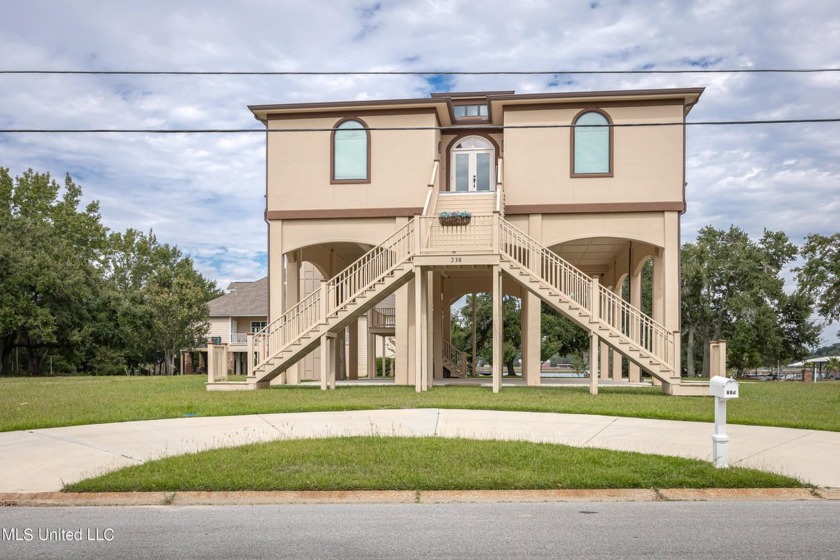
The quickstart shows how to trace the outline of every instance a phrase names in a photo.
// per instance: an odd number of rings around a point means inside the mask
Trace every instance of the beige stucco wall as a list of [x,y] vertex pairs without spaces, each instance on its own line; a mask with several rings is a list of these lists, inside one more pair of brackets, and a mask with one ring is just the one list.
[[397,229],[394,218],[348,218],[346,219],[317,219],[283,220],[281,225],[282,229],[282,240],[284,253],[297,249],[314,245],[343,242],[358,243],[373,246],[378,245]]
[[[571,128],[521,129],[506,129],[504,143],[504,182],[507,205],[534,204],[576,204],[632,202],[664,202],[683,201],[683,128],[679,126],[614,128],[614,176],[601,178],[571,178]],[[682,122],[683,105],[660,105],[640,107],[606,107],[602,110],[609,114],[615,124],[673,122]],[[506,111],[505,125],[571,124],[575,116],[581,111],[580,107],[534,110]]]
[[[388,130],[372,130],[370,146],[371,168],[370,183],[354,184],[330,184],[331,135],[330,131],[277,133],[268,133],[267,163],[268,185],[267,208],[269,212],[276,210],[289,210],[421,207],[425,200],[427,186],[436,154],[438,134],[435,129],[402,131]],[[398,114],[358,115],[369,128],[388,127],[434,127],[436,123],[435,115],[430,113],[415,114]],[[343,117],[331,116],[268,121],[268,128],[309,128],[332,129]]]

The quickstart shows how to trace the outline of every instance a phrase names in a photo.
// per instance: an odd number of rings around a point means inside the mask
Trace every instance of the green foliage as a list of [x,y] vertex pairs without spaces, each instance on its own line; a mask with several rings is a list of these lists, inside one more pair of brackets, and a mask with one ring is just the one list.
[[573,355],[579,355],[581,351],[587,349],[589,344],[589,336],[587,332],[573,323],[559,312],[543,302],[541,306],[542,311],[541,322],[542,337],[541,344],[541,359],[545,361],[556,354],[560,356]]
[[165,374],[173,374],[175,355],[179,349],[198,345],[209,330],[207,302],[220,294],[215,285],[196,272],[191,259],[183,256],[178,248],[159,243],[152,232],[146,234],[130,229],[123,234],[117,233],[111,234],[111,265],[109,277],[112,289],[123,296],[118,301],[118,317],[122,345],[132,366],[150,361],[157,352],[162,354]]
[[171,373],[176,350],[194,344],[206,331],[207,301],[219,293],[214,286],[195,271],[191,260],[182,256],[178,249],[158,242],[151,233],[147,236],[133,230],[109,235],[100,221],[98,202],[79,208],[83,190],[67,176],[62,186],[47,175],[30,170],[13,180],[6,168],[0,168],[0,373],[18,373],[19,351],[25,352],[25,365],[20,369],[34,375],[43,373],[48,362],[60,368],[59,372],[124,373],[128,366],[157,361],[162,357],[167,373]]
[[[465,305],[461,308],[460,316],[455,316],[452,327],[452,342],[459,349],[471,355],[472,350],[471,341],[472,303],[475,298],[476,314],[476,339],[477,355],[486,363],[492,363],[493,356],[492,347],[492,317],[492,293],[482,293],[467,296]],[[514,360],[518,357],[521,344],[520,304],[518,299],[511,296],[503,296],[503,362],[507,367],[509,375],[514,375]]]
[[8,372],[12,350],[19,347],[27,353],[27,370],[35,374],[41,373],[46,359],[51,352],[58,354],[70,363],[83,365],[96,341],[96,320],[101,302],[98,297],[102,282],[101,274],[106,244],[106,229],[100,224],[97,203],[90,203],[83,209],[79,208],[82,191],[68,176],[62,187],[48,175],[30,170],[13,180],[6,168],[0,168],[0,373]]
[[799,283],[803,292],[814,298],[817,303],[817,311],[829,324],[840,319],[840,232],[831,236],[826,236],[815,234],[807,236],[806,241],[800,252],[806,264],[796,270],[799,274]]
[[[572,354],[588,347],[588,334],[545,303],[541,303],[541,359],[545,360],[556,354],[563,355]],[[507,365],[508,375],[514,375],[514,362],[521,354],[521,301],[513,296],[503,296],[503,363]],[[483,293],[475,295],[476,313],[476,334],[477,354],[486,363],[492,363],[492,293]],[[471,328],[473,295],[468,295],[460,313],[454,316],[451,328],[452,342],[455,347],[471,355]]]
[[682,318],[687,367],[691,376],[694,370],[696,346],[701,345],[703,374],[708,374],[708,344],[710,340],[727,339],[728,365],[740,372],[747,368],[799,357],[818,341],[819,329],[809,319],[812,301],[805,293],[785,294],[781,273],[784,266],[792,261],[798,251],[784,233],[767,231],[758,242],[751,241],[744,231],[733,226],[727,231],[706,227],[701,229],[695,243],[685,245],[682,250]]

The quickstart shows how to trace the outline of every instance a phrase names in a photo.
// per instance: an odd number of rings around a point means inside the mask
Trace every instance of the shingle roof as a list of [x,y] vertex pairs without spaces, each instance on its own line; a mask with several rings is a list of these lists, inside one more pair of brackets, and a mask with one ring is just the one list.
[[267,277],[253,282],[234,282],[229,285],[227,293],[209,302],[209,317],[262,316],[268,316],[268,282]]

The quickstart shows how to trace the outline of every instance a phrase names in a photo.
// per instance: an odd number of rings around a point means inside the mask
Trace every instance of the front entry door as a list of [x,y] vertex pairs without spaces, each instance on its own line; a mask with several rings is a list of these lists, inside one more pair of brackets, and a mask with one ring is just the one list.
[[494,168],[494,148],[488,141],[483,138],[475,136],[469,136],[458,142],[452,150],[451,159],[451,190],[458,192],[492,191]]

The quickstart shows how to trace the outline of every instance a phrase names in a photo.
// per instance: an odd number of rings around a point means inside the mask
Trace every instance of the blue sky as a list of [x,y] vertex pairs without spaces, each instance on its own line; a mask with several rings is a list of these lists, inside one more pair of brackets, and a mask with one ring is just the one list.
[[[197,0],[125,2],[103,1],[3,0],[0,21],[0,65],[1,69],[338,71],[343,70],[568,70],[778,68],[840,68],[840,9],[830,0],[577,1],[571,0],[474,1],[412,0],[367,2],[259,0],[236,2]],[[40,76],[0,75],[0,128],[259,128],[246,106],[252,104],[427,96],[432,90],[515,90],[520,93],[703,86],[707,91],[689,117],[694,121],[840,117],[840,74],[555,75],[483,76],[274,76]],[[90,199],[100,200],[103,223],[115,230],[152,228],[160,240],[177,245],[194,258],[199,270],[222,286],[233,280],[255,279],[265,274],[264,139],[262,134],[174,135],[0,135],[0,163],[17,175],[29,167],[61,177],[69,171]],[[786,231],[797,244],[809,233],[835,234],[840,213],[840,123],[690,128],[686,150],[688,210],[682,221],[683,242],[692,241],[699,227],[738,225],[757,238],[764,228]],[[823,338],[836,342],[836,325]]]

